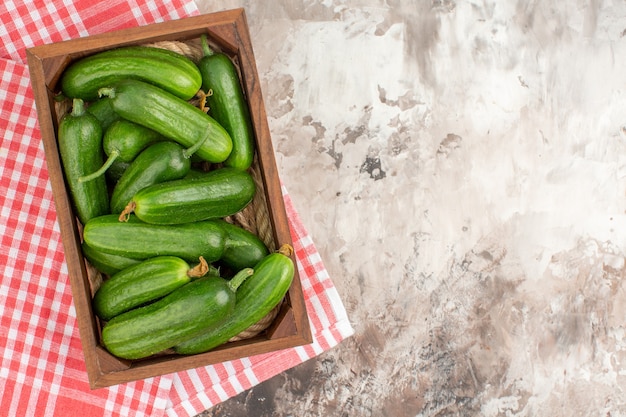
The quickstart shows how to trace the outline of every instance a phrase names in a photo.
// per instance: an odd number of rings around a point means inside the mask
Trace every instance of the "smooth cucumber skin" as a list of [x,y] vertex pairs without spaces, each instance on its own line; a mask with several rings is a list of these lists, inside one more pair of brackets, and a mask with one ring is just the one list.
[[231,224],[225,221],[219,221],[219,223],[224,229],[226,233],[225,249],[220,261],[234,271],[238,271],[245,268],[253,267],[269,254],[268,248],[258,236],[236,225]]
[[103,143],[104,152],[107,156],[111,156],[114,152],[118,153],[116,161],[131,163],[142,150],[155,143],[164,139],[160,134],[140,125],[123,119],[115,120],[104,132]]
[[221,218],[238,212],[251,202],[256,191],[256,187],[253,179],[247,172],[236,170],[232,168],[219,168],[204,175],[194,178],[164,182],[147,187],[136,193],[132,200],[135,204],[134,213],[140,219],[148,223],[161,224],[176,224]]
[[105,175],[108,180],[113,184],[116,184],[127,169],[130,165],[130,163],[118,161],[114,161],[108,169],[106,170]]
[[96,117],[85,111],[82,100],[77,99],[71,112],[63,116],[58,126],[58,145],[66,180],[77,217],[83,225],[92,218],[108,213],[109,209],[109,197],[106,182],[104,177],[85,182],[77,181],[80,177],[87,175],[98,169],[103,163],[104,157],[102,149],[102,128]]
[[185,177],[189,171],[191,166],[190,159],[185,156],[183,148],[176,143],[168,141],[154,143],[142,151],[141,151],[124,172],[119,179],[113,190],[110,200],[111,213],[121,213],[137,192],[149,186],[166,181],[176,180]]
[[237,71],[232,61],[226,55],[219,53],[203,57],[198,65],[202,78],[202,90],[207,91],[211,90],[212,94],[207,97],[207,103],[209,107],[209,114],[224,127],[231,137],[233,144],[233,150],[223,165],[246,171],[251,165],[253,161],[255,146],[254,134],[248,104],[244,96]]
[[105,132],[111,124],[115,121],[120,119],[119,115],[114,111],[108,98],[103,98],[92,102],[87,106],[87,111],[96,117],[100,122],[103,132]]
[[61,79],[61,89],[65,95],[72,98],[77,97],[87,101],[98,99],[98,90],[103,87],[109,87],[114,83],[122,79],[130,78],[142,80],[165,90],[184,100],[192,98],[198,91],[201,85],[201,76],[197,67],[191,60],[180,54],[163,49],[137,46],[120,48],[102,52],[83,58],[73,63],[65,70]]
[[191,104],[159,88],[138,80],[126,79],[113,85],[112,89],[103,89],[101,93],[109,95],[114,110],[123,118],[144,126],[153,130],[185,147],[190,147],[201,140],[206,139],[196,154],[200,159],[213,163],[221,163],[229,156],[232,150],[232,141],[227,131],[216,121],[211,117]]
[[209,277],[196,280],[182,286],[163,298],[147,306],[134,309],[116,316],[103,327],[102,338],[105,348],[114,355],[126,359],[141,359],[160,352],[210,329],[218,324],[231,314],[235,307],[236,295],[228,286],[227,280],[217,277]]
[[135,215],[130,215],[127,222],[120,222],[117,213],[98,217],[91,220],[85,225],[83,233],[84,241],[94,249],[102,252],[141,260],[156,256],[170,255],[180,257],[189,262],[196,262],[201,255],[209,263],[219,260],[223,254],[226,236],[223,228],[213,220],[176,225],[157,225],[145,223],[137,219]]
[[259,321],[281,302],[292,283],[295,271],[293,261],[288,257],[279,253],[272,253],[259,262],[254,268],[254,273],[243,282],[236,292],[236,304],[234,310],[222,323],[203,332],[197,336],[174,346],[174,350],[178,353],[187,355],[205,352],[225,343],[231,338],[240,333]]
[[83,255],[90,263],[93,266],[99,271],[107,275],[111,276],[125,268],[135,265],[141,262],[140,260],[128,258],[123,256],[114,255],[98,251],[92,248],[83,241],[81,245]]
[[93,307],[96,314],[103,320],[108,320],[131,309],[156,300],[170,293],[185,284],[192,280],[187,273],[190,268],[189,264],[181,258],[170,256],[160,256],[148,259],[133,266],[124,269],[103,281],[93,298]]

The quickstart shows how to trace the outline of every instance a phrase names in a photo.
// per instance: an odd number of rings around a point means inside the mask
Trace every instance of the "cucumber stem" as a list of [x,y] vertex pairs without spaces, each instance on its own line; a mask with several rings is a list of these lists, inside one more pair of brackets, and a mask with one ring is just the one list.
[[132,212],[134,212],[135,206],[136,208],[136,204],[134,201],[130,201],[121,213],[117,219],[121,222],[128,222],[129,219]]
[[193,268],[189,269],[187,272],[187,276],[191,278],[197,278],[205,276],[205,275],[209,272],[210,268],[207,262],[204,258],[205,257],[200,256],[199,261],[200,263]]
[[201,44],[204,55],[205,56],[210,56],[214,55],[214,53],[210,48],[208,44],[208,40],[206,34],[203,34],[201,37]]
[[103,87],[98,90],[98,95],[100,98],[104,96],[106,97],[113,98],[115,97],[115,89],[111,87]]
[[291,245],[287,244],[283,244],[277,252],[285,256],[289,257],[293,254],[294,250],[294,249]]
[[238,288],[249,276],[253,275],[254,271],[252,268],[244,268],[235,275],[228,283],[229,288],[234,292],[236,292]]
[[84,102],[82,99],[78,98],[74,98],[73,101],[71,114],[74,116],[81,116],[85,113],[85,109]]
[[220,277],[220,272],[219,268],[209,264],[209,270],[207,274],[207,275],[215,277]]
[[213,92],[210,88],[206,94],[201,88],[196,95],[200,100],[200,102],[198,106],[203,112],[208,113],[209,109],[207,106],[207,98],[211,96],[212,96]]
[[193,145],[190,147],[182,151],[183,155],[184,158],[189,159],[204,143],[208,138],[210,134],[206,133],[208,134],[202,139],[198,141]]
[[120,154],[118,149],[112,151],[107,160],[98,170],[92,173],[78,178],[79,183],[90,181],[103,175],[107,170],[114,162]]

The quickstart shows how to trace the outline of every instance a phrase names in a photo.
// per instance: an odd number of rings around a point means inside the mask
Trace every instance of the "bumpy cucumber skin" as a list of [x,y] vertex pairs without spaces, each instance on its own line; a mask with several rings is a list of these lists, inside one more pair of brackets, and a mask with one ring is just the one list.
[[206,98],[209,109],[209,114],[223,126],[230,135],[233,143],[233,150],[223,165],[246,171],[253,162],[255,143],[251,119],[247,101],[244,96],[237,71],[232,61],[225,54],[217,53],[202,58],[198,65],[202,78],[202,90],[213,92]]
[[190,159],[185,156],[183,148],[176,143],[168,141],[154,143],[141,152],[131,163],[119,179],[113,190],[110,200],[111,213],[121,213],[137,192],[149,186],[166,181],[176,180],[185,177],[189,171],[191,166]]
[[124,269],[137,264],[142,261],[125,257],[101,252],[92,248],[83,241],[81,245],[83,255],[89,262],[94,267],[99,271],[107,275],[111,276]]
[[127,222],[120,222],[117,214],[99,216],[91,220],[85,225],[83,233],[84,241],[94,249],[102,252],[141,260],[156,256],[170,255],[180,257],[189,262],[195,262],[201,255],[209,263],[219,260],[223,254],[225,242],[225,231],[221,226],[212,220],[178,225],[157,225],[145,223],[137,219],[135,215],[130,215]]
[[145,188],[135,194],[132,200],[135,204],[134,212],[138,218],[145,222],[157,224],[179,224],[226,217],[240,211],[251,202],[256,191],[256,187],[253,179],[247,172],[236,170],[232,168],[219,168],[200,177],[164,182]]
[[102,128],[96,117],[84,110],[82,100],[76,99],[72,112],[63,116],[59,124],[58,133],[58,145],[67,184],[69,188],[71,198],[78,218],[82,224],[95,217],[108,213],[109,201],[107,186],[104,177],[85,182],[77,181],[80,177],[87,175],[98,169],[103,164],[104,156],[102,150]]
[[258,236],[236,225],[231,224],[225,221],[219,221],[219,224],[223,227],[226,232],[226,239],[224,252],[219,262],[224,264],[234,271],[238,271],[245,268],[253,267],[269,254],[268,248]]
[[198,92],[201,85],[201,76],[197,67],[191,60],[180,54],[167,50],[141,46],[133,46],[104,51],[81,59],[73,63],[65,70],[61,79],[61,89],[67,97],[77,97],[87,101],[98,99],[98,90],[103,87],[109,87],[119,80],[128,78],[139,79],[159,87],[184,100],[190,99]]
[[107,156],[111,156],[114,152],[118,152],[117,161],[130,163],[136,158],[138,154],[149,146],[159,141],[164,140],[162,136],[156,132],[135,123],[121,119],[115,121],[104,131],[103,144],[104,151]]
[[218,277],[208,277],[196,280],[184,285],[163,298],[147,306],[134,309],[116,316],[103,327],[102,334],[103,344],[108,351],[118,357],[131,360],[144,358],[160,352],[216,326],[231,314],[235,306],[236,294],[229,288],[226,280]]
[[288,257],[279,253],[272,253],[266,257],[254,267],[254,274],[246,279],[237,290],[236,296],[237,300],[234,311],[220,324],[207,330],[200,335],[178,344],[173,348],[177,353],[186,355],[200,353],[208,351],[227,342],[231,338],[240,333],[266,316],[284,297],[292,283],[295,272],[293,261]]
[[170,293],[185,284],[192,280],[187,274],[190,268],[189,264],[181,258],[170,256],[160,256],[151,258],[133,266],[124,269],[103,281],[93,298],[93,305],[95,313],[103,320],[108,320],[131,309],[156,300]]
[[206,139],[196,154],[200,159],[213,163],[221,163],[229,156],[232,150],[232,141],[227,131],[216,121],[211,117],[191,104],[159,88],[137,80],[127,79],[114,84],[111,89],[102,89],[101,93],[110,96],[113,109],[123,118],[147,127],[176,142],[185,147],[190,147],[201,140]]

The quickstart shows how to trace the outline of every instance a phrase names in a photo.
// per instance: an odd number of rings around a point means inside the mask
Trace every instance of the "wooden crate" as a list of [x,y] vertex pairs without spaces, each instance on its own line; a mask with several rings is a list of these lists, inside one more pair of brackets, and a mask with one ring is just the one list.
[[275,319],[267,330],[253,338],[228,343],[209,352],[187,356],[164,354],[141,360],[131,361],[118,359],[103,348],[100,341],[100,322],[92,310],[91,299],[93,282],[90,282],[90,269],[81,252],[81,227],[74,214],[64,177],[57,145],[58,109],[53,98],[59,90],[57,84],[64,69],[74,60],[97,52],[116,47],[168,41],[195,42],[205,33],[211,43],[230,56],[239,68],[245,93],[249,103],[255,136],[257,153],[255,163],[262,180],[262,195],[267,206],[274,241],[278,245],[292,242],[279,179],[251,41],[243,8],[223,12],[208,14],[34,47],[27,50],[28,61],[49,174],[58,217],[90,386],[93,389],[170,373],[302,345],[312,341],[301,285],[297,270],[291,287]]

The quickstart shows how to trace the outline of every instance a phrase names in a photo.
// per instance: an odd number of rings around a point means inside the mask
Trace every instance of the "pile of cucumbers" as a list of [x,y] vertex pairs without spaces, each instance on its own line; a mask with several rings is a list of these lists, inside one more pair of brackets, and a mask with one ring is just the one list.
[[[282,301],[294,278],[294,266],[290,257],[292,248],[287,245],[272,254],[258,236],[223,219],[244,210],[258,192],[249,170],[254,158],[254,139],[249,111],[236,68],[228,56],[211,50],[204,35],[201,42],[205,54],[198,63],[177,52],[148,46],[128,46],[100,52],[76,61],[65,70],[60,80],[61,96],[72,101],[72,110],[61,118],[58,128],[58,147],[73,208],[82,226],[82,248],[84,257],[103,274],[104,280],[92,299],[93,310],[102,322],[102,343],[110,353],[124,359],[141,359],[166,351],[187,355],[204,352],[221,345],[259,321]],[[199,93],[207,99],[208,113],[190,102]]]

